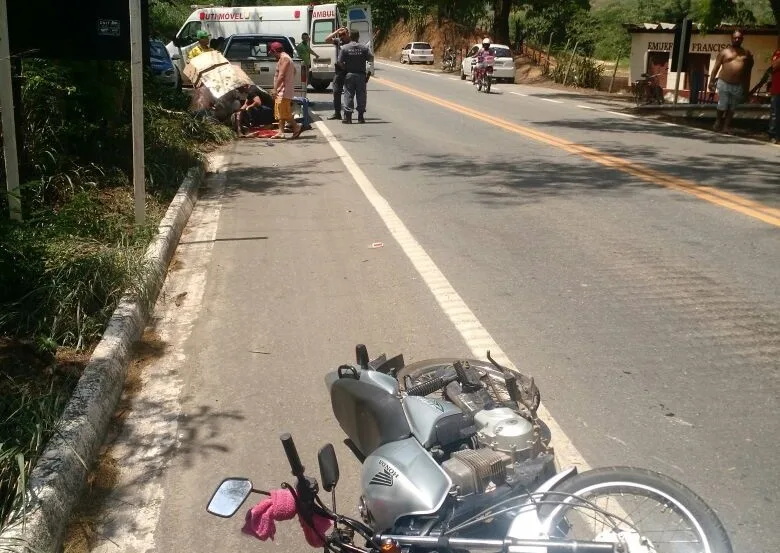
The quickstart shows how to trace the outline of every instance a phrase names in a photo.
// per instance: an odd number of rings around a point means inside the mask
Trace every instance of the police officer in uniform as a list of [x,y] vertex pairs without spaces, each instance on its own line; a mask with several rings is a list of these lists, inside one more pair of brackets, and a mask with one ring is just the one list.
[[341,123],[351,124],[353,112],[355,108],[355,96],[357,96],[358,123],[364,123],[364,113],[366,106],[366,98],[367,94],[366,85],[366,65],[368,61],[373,61],[374,57],[369,48],[358,42],[360,33],[356,30],[352,30],[350,34],[351,42],[340,49],[339,60],[346,73],[344,84],[344,90],[342,103],[344,111],[344,117]]

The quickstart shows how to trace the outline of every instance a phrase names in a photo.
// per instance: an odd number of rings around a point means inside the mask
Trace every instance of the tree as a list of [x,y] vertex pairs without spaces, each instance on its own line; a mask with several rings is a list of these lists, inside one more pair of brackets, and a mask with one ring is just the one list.
[[494,16],[493,33],[493,40],[497,43],[509,44],[510,37],[509,32],[509,20],[513,2],[512,0],[494,0],[493,3]]
[[[738,24],[742,24],[745,21],[740,21],[740,17],[744,17],[743,10],[748,9],[754,16],[756,9],[752,9],[756,2],[751,3],[729,0],[698,0],[698,11],[705,26],[710,27],[714,27],[724,21],[731,20]],[[768,1],[778,32],[780,36],[780,0],[760,0],[764,5]]]

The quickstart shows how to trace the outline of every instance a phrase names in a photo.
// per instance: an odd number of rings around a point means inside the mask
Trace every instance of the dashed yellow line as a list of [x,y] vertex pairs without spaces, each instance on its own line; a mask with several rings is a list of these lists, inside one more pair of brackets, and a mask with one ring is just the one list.
[[382,78],[373,79],[394,89],[470,117],[486,122],[503,129],[555,147],[608,167],[624,172],[647,182],[690,194],[703,200],[757,219],[780,228],[780,210],[742,196],[660,172],[637,163],[561,138],[527,127],[512,123],[473,109]]

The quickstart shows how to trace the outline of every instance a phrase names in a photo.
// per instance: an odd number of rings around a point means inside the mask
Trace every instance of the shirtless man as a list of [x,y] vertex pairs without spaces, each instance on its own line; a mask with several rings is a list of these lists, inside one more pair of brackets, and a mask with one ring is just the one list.
[[731,46],[721,50],[717,56],[709,88],[713,92],[717,89],[719,97],[714,131],[720,132],[721,126],[724,133],[730,133],[730,127],[736,106],[743,100],[744,92],[749,85],[749,80],[754,61],[752,53],[742,48],[743,33],[737,30],[732,35]]

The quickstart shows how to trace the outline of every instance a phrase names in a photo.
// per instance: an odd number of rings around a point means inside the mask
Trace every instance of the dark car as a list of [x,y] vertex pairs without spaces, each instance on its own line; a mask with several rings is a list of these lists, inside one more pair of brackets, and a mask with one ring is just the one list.
[[178,91],[181,87],[181,78],[178,70],[173,63],[165,46],[161,41],[153,39],[149,41],[150,55],[150,63],[151,71],[157,81]]

